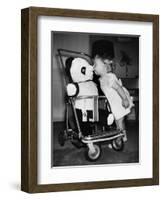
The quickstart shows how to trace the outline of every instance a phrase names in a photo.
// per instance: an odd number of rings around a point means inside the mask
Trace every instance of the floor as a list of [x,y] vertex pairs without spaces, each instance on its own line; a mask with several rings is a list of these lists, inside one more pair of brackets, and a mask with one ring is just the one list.
[[70,166],[89,165],[106,164],[127,163],[135,163],[139,162],[139,123],[133,120],[131,120],[126,122],[128,140],[125,143],[123,151],[116,151],[112,149],[108,148],[108,144],[102,144],[101,146],[102,152],[100,158],[96,161],[92,162],[88,161],[85,157],[85,153],[87,149],[86,147],[81,148],[77,148],[69,141],[66,142],[64,146],[60,146],[58,142],[58,133],[63,130],[64,124],[60,122],[55,122],[53,125],[53,155],[52,154],[53,161],[52,159],[53,166]]

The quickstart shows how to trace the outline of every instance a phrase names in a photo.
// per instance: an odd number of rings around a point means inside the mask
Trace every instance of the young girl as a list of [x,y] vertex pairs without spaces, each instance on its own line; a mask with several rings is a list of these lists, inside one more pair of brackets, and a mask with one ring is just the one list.
[[112,60],[107,57],[106,58],[98,55],[97,54],[94,58],[94,70],[96,74],[100,76],[99,80],[100,82],[100,86],[104,94],[108,100],[111,108],[111,110],[114,116],[117,128],[123,131],[124,135],[123,140],[127,142],[127,137],[125,128],[124,117],[128,114],[129,114],[133,105],[132,99],[129,94],[129,93],[126,88],[123,87],[121,82],[116,76],[113,72],[112,65]]

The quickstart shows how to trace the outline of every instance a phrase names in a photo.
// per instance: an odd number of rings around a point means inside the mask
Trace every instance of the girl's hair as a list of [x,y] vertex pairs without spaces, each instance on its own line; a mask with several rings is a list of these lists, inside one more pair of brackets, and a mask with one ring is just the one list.
[[94,42],[92,46],[92,58],[96,58],[94,57],[98,56],[103,59],[107,59],[112,60],[114,57],[114,47],[113,42],[106,40],[98,40]]
[[[107,65],[106,63],[106,66],[107,72],[114,72],[115,68],[114,64],[112,63],[111,63]],[[111,67],[111,71],[110,70]]]
[[[116,67],[115,62],[111,59],[107,58],[109,57],[104,58],[106,57],[101,57],[98,55],[96,55],[96,58],[102,59],[101,60],[105,65],[108,73],[109,72],[111,67],[111,72],[115,72],[114,71]],[[106,61],[106,60],[109,62],[108,64]]]
[[109,70],[111,67],[111,72],[113,72],[114,72],[114,70],[113,63],[108,64],[110,65],[109,67],[106,63],[107,67],[106,65],[107,71],[108,72],[110,72]]

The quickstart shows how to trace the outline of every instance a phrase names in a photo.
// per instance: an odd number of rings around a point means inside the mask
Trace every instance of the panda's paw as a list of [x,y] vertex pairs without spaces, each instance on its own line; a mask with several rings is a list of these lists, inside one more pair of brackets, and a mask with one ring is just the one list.
[[67,95],[70,96],[76,96],[77,94],[77,88],[76,84],[72,83],[70,83],[68,84],[66,90],[67,88]]

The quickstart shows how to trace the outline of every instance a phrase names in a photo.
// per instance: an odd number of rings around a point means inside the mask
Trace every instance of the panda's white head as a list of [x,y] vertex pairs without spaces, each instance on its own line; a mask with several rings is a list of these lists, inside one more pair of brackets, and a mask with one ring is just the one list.
[[72,62],[70,70],[70,72],[73,82],[82,82],[86,81],[94,79],[93,78],[93,66],[90,65],[85,59],[81,58],[75,58]]

